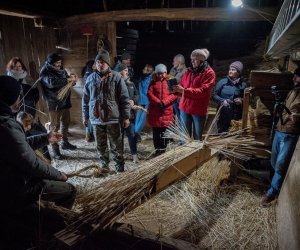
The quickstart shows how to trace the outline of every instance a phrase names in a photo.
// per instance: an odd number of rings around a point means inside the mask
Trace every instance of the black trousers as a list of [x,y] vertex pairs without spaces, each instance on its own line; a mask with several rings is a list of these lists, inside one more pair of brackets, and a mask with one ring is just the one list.
[[166,131],[167,127],[153,127],[153,141],[154,147],[156,151],[157,154],[164,153],[166,148],[168,144],[171,140],[170,138],[163,138],[164,132]]

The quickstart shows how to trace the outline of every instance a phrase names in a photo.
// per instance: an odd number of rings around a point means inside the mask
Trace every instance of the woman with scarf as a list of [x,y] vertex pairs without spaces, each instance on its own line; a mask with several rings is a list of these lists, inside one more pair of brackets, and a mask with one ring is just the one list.
[[208,59],[210,53],[206,48],[193,50],[191,56],[191,67],[188,68],[183,75],[178,85],[173,86],[173,91],[180,97],[180,101],[179,105],[181,122],[191,137],[192,137],[196,140],[202,140],[202,134],[205,124],[208,106],[211,95],[211,91],[215,83],[215,73],[206,60]]
[[33,80],[29,75],[25,66],[21,59],[18,57],[13,57],[9,62],[7,65],[7,75],[12,77],[21,83],[22,88],[22,92],[21,95],[23,98],[23,105],[21,108],[24,112],[29,113],[34,117],[35,117],[36,113],[36,103],[38,102],[39,98],[39,92],[37,88],[34,84]]
[[238,120],[242,118],[242,101],[244,90],[248,85],[243,81],[242,75],[243,65],[240,61],[236,61],[230,64],[229,69],[228,76],[225,78],[220,80],[217,84],[214,90],[213,95],[213,99],[218,105],[218,109],[221,109],[219,114],[219,118],[217,122],[218,133],[228,132],[232,120]]

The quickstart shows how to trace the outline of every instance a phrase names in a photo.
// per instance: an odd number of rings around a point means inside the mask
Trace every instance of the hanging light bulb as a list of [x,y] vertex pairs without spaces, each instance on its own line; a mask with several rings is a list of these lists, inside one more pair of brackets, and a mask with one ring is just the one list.
[[231,2],[234,7],[243,7],[243,3],[242,0],[232,0]]

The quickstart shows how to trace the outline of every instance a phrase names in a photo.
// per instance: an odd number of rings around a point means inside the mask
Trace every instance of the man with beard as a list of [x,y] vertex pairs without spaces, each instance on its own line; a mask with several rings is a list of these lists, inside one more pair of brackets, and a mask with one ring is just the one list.
[[121,128],[127,128],[130,123],[129,119],[130,115],[130,105],[128,91],[125,83],[120,74],[110,69],[110,58],[109,54],[106,50],[102,50],[95,58],[96,67],[96,71],[89,75],[86,81],[83,91],[82,103],[83,121],[84,126],[87,126],[89,119],[94,128],[97,149],[100,155],[100,159],[101,167],[105,168],[109,168],[109,154],[107,142],[107,137],[109,140],[111,153],[116,164],[115,167],[117,172],[124,172],[123,141]]
[[272,145],[271,164],[274,170],[274,174],[272,178],[271,185],[267,192],[261,199],[260,204],[263,208],[269,206],[272,201],[278,196],[292,157],[297,143],[299,138],[300,130],[300,68],[297,68],[294,73],[293,81],[294,87],[288,94],[284,103],[285,108],[277,113],[278,121],[277,123]]
[[[58,54],[54,53],[47,56],[47,60],[41,70],[40,74],[43,91],[48,105],[50,118],[50,129],[56,132],[60,129],[63,136],[63,141],[61,145],[62,149],[75,150],[76,146],[69,143],[68,138],[68,130],[70,122],[70,115],[71,101],[70,97],[72,92],[70,91],[64,96],[62,100],[59,99],[58,96],[59,91],[67,85],[71,81],[75,86],[76,82],[76,78],[74,77],[70,78],[66,71],[62,68],[62,56]],[[58,143],[52,144],[54,158],[59,160],[62,159]]]

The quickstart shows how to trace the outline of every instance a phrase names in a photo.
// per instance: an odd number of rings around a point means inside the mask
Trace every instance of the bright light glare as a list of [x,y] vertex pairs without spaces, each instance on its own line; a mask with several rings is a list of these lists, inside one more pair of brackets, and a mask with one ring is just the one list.
[[241,7],[243,4],[242,0],[232,0],[231,2],[234,7]]

